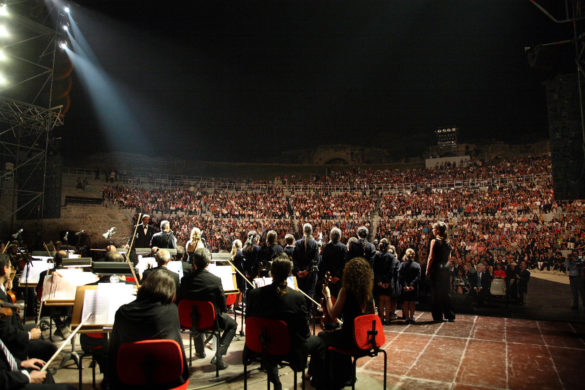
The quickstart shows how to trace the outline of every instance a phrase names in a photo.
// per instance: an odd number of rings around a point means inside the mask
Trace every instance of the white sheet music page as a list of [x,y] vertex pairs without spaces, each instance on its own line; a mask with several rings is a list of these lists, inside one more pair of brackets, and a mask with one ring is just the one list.
[[110,325],[114,324],[115,314],[119,307],[135,300],[135,292],[134,285],[119,283],[100,283],[95,290],[86,290],[85,294],[82,318],[84,318],[90,313],[94,313],[93,317],[86,324]]

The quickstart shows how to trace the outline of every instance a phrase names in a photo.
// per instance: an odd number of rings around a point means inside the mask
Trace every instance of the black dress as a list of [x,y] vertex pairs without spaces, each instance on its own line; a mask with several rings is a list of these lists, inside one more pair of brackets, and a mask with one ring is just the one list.
[[[398,271],[399,277],[399,282],[401,289],[401,301],[406,302],[404,301],[414,302],[418,301],[419,291],[419,284],[421,276],[421,269],[420,265],[416,262],[412,260],[408,260],[401,263]],[[414,290],[410,291],[405,291],[403,287],[408,287],[414,287]]]
[[[374,292],[376,296],[383,295],[395,298],[398,296],[399,292],[397,280],[398,278],[398,270],[400,263],[396,257],[389,252],[377,254],[374,258],[373,270],[374,272]],[[384,288],[377,284],[380,282],[384,284],[388,283],[390,287]]]
[[433,254],[433,261],[430,270],[430,280],[432,300],[432,316],[435,321],[440,321],[444,318],[450,320],[455,320],[455,314],[452,308],[449,295],[450,285],[450,277],[449,260],[451,249],[449,243],[442,239],[434,239]]

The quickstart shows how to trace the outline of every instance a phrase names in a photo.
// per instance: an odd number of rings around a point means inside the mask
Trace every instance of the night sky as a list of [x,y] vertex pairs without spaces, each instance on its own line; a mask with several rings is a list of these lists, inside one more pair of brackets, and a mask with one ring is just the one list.
[[71,109],[65,119],[66,125],[57,131],[63,138],[63,150],[79,152],[115,150],[201,159],[244,161],[270,159],[284,150],[327,144],[353,144],[388,147],[398,153],[416,153],[433,141],[432,130],[442,126],[458,126],[462,142],[502,141],[512,143],[542,140],[549,136],[542,76],[529,67],[523,47],[571,37],[571,30],[554,24],[527,0],[484,0],[292,1],[171,1],[155,4],[143,1],[83,0],[71,12],[102,67],[115,86],[135,127],[134,131],[108,127],[95,114],[89,97],[91,92],[79,76],[75,76]]

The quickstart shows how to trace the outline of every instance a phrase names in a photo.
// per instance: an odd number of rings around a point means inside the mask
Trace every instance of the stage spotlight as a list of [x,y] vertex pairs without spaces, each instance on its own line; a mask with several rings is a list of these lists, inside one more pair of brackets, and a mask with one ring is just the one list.
[[7,79],[5,78],[3,74],[0,73],[0,87],[2,86],[6,86],[8,83]]
[[70,13],[70,8],[67,6],[66,5],[63,9],[64,12],[68,14]]
[[6,38],[10,36],[8,29],[4,25],[0,25],[0,38]]
[[0,4],[0,16],[7,16],[9,15],[8,12],[7,4],[3,3],[4,4]]
[[62,41],[59,43],[59,47],[63,50],[65,50],[68,46],[66,41]]
[[63,25],[62,28],[64,31],[69,31],[69,29],[68,25]]
[[4,55],[4,51],[0,49],[0,62],[2,62],[6,61],[7,58],[5,54]]

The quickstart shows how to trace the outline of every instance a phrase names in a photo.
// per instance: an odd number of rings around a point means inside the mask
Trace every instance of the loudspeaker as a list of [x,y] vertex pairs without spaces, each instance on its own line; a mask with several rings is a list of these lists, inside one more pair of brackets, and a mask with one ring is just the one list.
[[554,187],[554,195],[556,200],[566,200],[585,199],[585,152],[583,148],[583,136],[581,125],[577,79],[577,73],[558,75],[545,82],[549,124],[550,145],[552,158],[552,172]]

